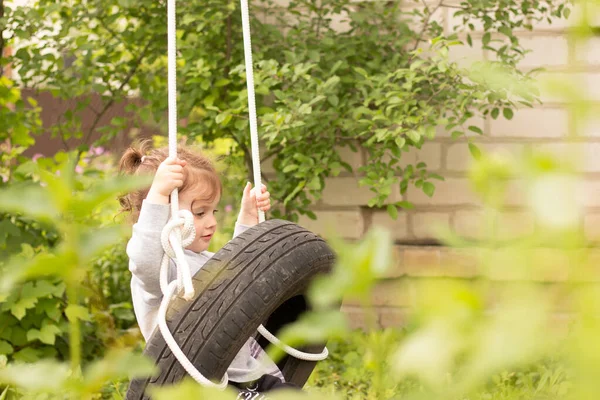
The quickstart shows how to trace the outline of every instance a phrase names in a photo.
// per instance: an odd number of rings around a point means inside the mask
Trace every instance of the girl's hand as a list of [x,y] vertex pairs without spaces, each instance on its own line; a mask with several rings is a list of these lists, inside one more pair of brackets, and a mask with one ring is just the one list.
[[146,198],[149,202],[157,204],[169,204],[169,197],[171,193],[175,188],[179,188],[183,185],[184,179],[184,168],[186,164],[186,161],[169,157],[160,164],[156,172],[150,189]]
[[249,181],[244,189],[241,204],[241,209],[238,218],[238,223],[249,226],[253,226],[258,224],[258,212],[257,208],[259,208],[263,211],[268,211],[271,207],[270,198],[270,194],[267,190],[266,186],[262,184],[262,192],[257,198],[255,194],[255,190],[252,190],[252,185]]

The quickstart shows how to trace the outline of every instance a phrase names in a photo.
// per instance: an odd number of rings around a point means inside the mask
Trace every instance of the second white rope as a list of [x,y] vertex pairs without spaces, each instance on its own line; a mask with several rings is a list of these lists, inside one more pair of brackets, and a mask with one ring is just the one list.
[[[258,133],[255,100],[252,51],[248,4],[248,0],[241,0],[241,11],[243,35],[246,77],[247,84],[249,117],[250,127],[254,185],[254,190],[257,198],[262,190],[260,162]],[[325,359],[329,353],[326,347],[321,354],[314,354],[302,352],[284,344],[272,334],[261,324],[258,328],[258,332],[271,343],[285,351],[289,355],[299,359],[310,361],[317,361]],[[262,210],[258,210],[259,219],[259,223],[265,221],[265,215]]]

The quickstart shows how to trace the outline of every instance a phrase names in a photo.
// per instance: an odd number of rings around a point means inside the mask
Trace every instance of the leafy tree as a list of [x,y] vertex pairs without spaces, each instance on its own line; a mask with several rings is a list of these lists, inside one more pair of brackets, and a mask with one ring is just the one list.
[[[368,153],[368,163],[357,171],[363,178],[360,182],[375,193],[369,206],[383,206],[397,185],[403,194],[411,183],[433,196],[437,176],[428,172],[424,162],[413,166],[402,159],[405,152],[435,137],[438,126],[457,137],[481,134],[481,129],[468,123],[475,114],[511,118],[518,103],[529,105],[538,100],[530,86],[531,74],[520,72],[516,67],[526,52],[513,30],[532,29],[531,22],[568,16],[569,9],[565,0],[469,0],[450,4],[443,1],[404,4],[400,2],[355,2],[348,0],[294,0],[283,6],[271,2],[255,2],[251,7],[259,128],[264,147],[263,160],[276,166],[276,178],[269,184],[275,198],[282,200],[281,216],[294,219],[301,213],[314,217],[308,207],[319,198],[328,178],[353,169],[340,158],[340,149],[362,147]],[[146,104],[129,108],[137,125],[151,121],[164,128],[167,107],[166,84],[166,11],[164,2],[144,0],[76,0],[68,2],[39,0],[35,8],[6,8],[6,31],[10,40],[18,41],[20,47],[10,61],[19,72],[23,86],[48,91],[61,98],[84,97],[53,131],[57,136],[80,138],[80,151],[88,146],[99,121],[110,106],[130,96],[140,96]],[[178,66],[179,114],[185,121],[180,134],[211,144],[217,138],[232,139],[228,162],[251,168],[241,27],[238,5],[234,0],[209,0],[201,2],[178,2]],[[483,25],[482,46],[496,56],[492,67],[506,69],[511,79],[490,86],[482,65],[468,71],[447,59],[452,46],[474,46],[471,36],[476,24]],[[77,111],[90,104],[85,96],[93,92],[102,96],[102,104],[91,127],[83,131]],[[446,7],[463,21],[448,35],[433,16],[436,10]],[[102,127],[104,141],[122,132],[129,121],[115,117],[110,126]],[[405,202],[387,205],[392,217]],[[346,29],[335,29],[334,20],[346,19]],[[518,87],[517,95],[507,94]]]

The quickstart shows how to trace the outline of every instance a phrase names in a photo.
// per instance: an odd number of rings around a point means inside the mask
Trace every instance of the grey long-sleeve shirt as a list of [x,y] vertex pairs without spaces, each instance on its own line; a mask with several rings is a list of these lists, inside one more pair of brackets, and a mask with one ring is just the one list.
[[[127,245],[127,254],[129,258],[129,268],[132,274],[131,287],[134,311],[143,336],[147,341],[157,326],[158,309],[163,297],[159,281],[161,261],[164,253],[161,242],[161,231],[168,221],[170,214],[170,205],[154,204],[144,201],[136,224],[134,224],[132,236]],[[228,369],[229,380],[235,382],[247,382],[255,380],[267,373],[283,378],[277,367],[262,350],[253,338],[249,338],[237,355]],[[214,254],[207,251],[198,253],[185,249],[184,252],[191,270],[193,277]],[[234,233],[234,237],[247,230],[248,226],[236,224]],[[176,275],[176,267],[171,260],[169,279],[174,279]]]

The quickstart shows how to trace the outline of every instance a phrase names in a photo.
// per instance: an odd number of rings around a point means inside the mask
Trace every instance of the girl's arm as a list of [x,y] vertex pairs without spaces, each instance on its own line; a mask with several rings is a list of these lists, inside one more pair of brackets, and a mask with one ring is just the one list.
[[174,189],[182,186],[184,179],[184,169],[187,161],[169,157],[160,164],[156,171],[153,181],[146,198],[142,204],[138,221],[133,227],[133,233],[127,247],[127,254],[130,260],[129,268],[133,275],[132,282],[132,292],[143,298],[146,303],[154,299],[162,299],[159,281],[161,260],[164,253],[161,242],[161,234],[163,227],[167,224],[170,212],[169,195]]
[[262,184],[262,190],[260,195],[257,200],[254,189],[252,191],[252,185],[248,182],[244,189],[241,203],[241,207],[235,227],[234,232],[234,237],[235,237],[251,227],[258,224],[258,208],[265,212],[269,210],[271,205],[270,202],[270,194],[267,190],[266,186]]
[[142,293],[146,303],[152,299],[160,299],[162,295],[159,282],[160,270],[161,261],[164,253],[161,242],[161,234],[163,227],[167,224],[169,217],[170,209],[168,204],[154,204],[145,200],[142,205],[138,221],[133,227],[133,231],[132,236],[127,245],[127,254],[130,260],[129,268],[133,275],[132,284],[132,289],[137,289],[136,293]]

